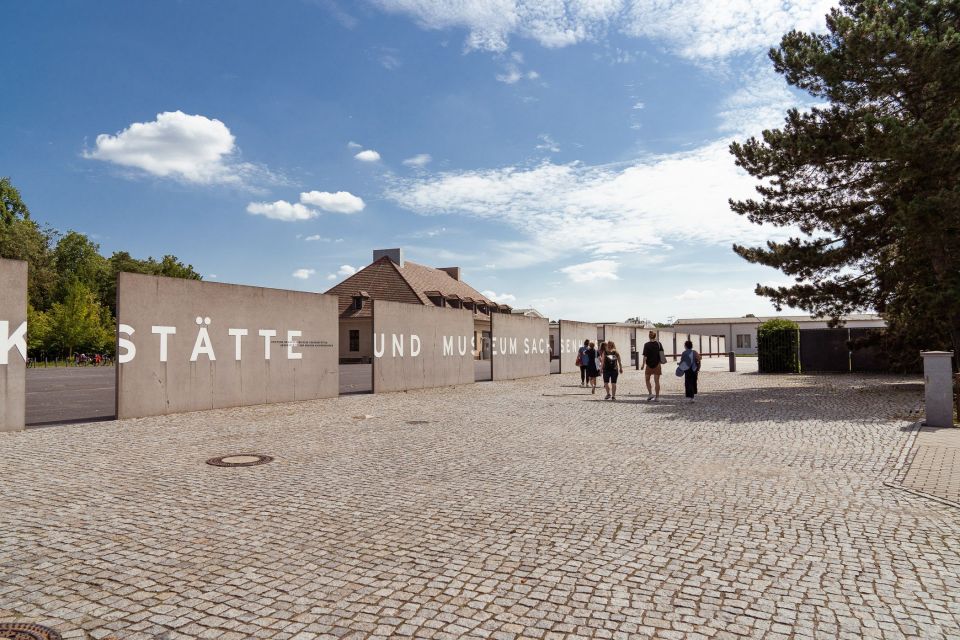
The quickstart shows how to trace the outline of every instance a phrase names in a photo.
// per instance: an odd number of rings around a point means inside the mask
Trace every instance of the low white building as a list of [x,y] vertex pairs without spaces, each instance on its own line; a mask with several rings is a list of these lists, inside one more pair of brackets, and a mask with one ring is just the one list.
[[[745,317],[719,318],[687,318],[675,320],[674,327],[687,333],[709,336],[722,336],[726,338],[727,349],[741,355],[757,355],[757,327],[768,320],[779,318],[795,322],[803,329],[811,329],[828,328],[828,319],[805,316],[747,316]],[[844,322],[843,327],[856,328],[886,328],[886,323],[878,314],[853,314],[843,317]]]

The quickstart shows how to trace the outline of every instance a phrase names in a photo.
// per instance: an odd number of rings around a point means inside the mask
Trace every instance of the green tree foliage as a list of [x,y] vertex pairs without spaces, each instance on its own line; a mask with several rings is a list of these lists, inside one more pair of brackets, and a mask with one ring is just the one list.
[[35,352],[42,351],[48,343],[50,335],[50,321],[48,316],[45,312],[36,310],[32,305],[28,305],[27,316],[28,325],[27,342],[28,352]]
[[99,246],[83,233],[71,231],[61,236],[55,231],[41,226],[31,219],[29,210],[8,178],[0,178],[0,257],[28,261],[28,348],[35,358],[41,352],[53,355],[72,355],[75,350],[108,353],[114,351],[117,276],[121,271],[200,280],[201,276],[189,264],[185,264],[172,255],[165,255],[160,261],[151,257],[144,260],[133,258],[128,252],[120,251],[107,258],[101,255]]
[[92,291],[97,292],[105,279],[107,268],[107,261],[99,252],[99,245],[90,240],[86,235],[74,231],[70,231],[59,239],[53,251],[54,265],[58,275],[57,292],[58,298],[63,298],[74,280],[78,280]]
[[19,192],[13,185],[8,176],[0,178],[0,223],[9,224],[15,220],[28,220],[31,216],[28,208],[22,200]]
[[113,322],[108,310],[99,303],[94,292],[78,278],[67,284],[63,301],[54,303],[49,312],[49,339],[53,347],[61,348],[71,359],[75,351],[86,351],[99,352],[110,351],[114,339]]
[[30,218],[29,210],[22,200],[19,193],[8,178],[0,178],[0,257],[27,261],[31,265],[28,277],[28,295],[30,303],[39,308],[47,308],[52,302],[54,289],[56,285],[56,273],[53,267],[49,246],[54,234],[50,230],[42,228]]
[[799,373],[799,325],[795,322],[780,318],[769,320],[759,325],[757,331],[758,366],[761,373]]
[[733,246],[736,252],[749,261],[776,268],[796,279],[796,285],[779,287],[757,286],[757,294],[769,297],[779,309],[785,305],[830,317],[835,325],[842,314],[871,309],[883,314],[889,325],[885,340],[895,362],[908,367],[922,349],[951,348],[960,351],[960,92],[960,0],[844,0],[827,16],[827,34],[789,32],[770,53],[775,69],[791,84],[825,103],[806,112],[789,110],[783,127],[730,147],[738,165],[760,180],[759,198],[731,202],[732,209],[756,223],[796,227],[800,234],[784,242],[768,242],[766,247]]

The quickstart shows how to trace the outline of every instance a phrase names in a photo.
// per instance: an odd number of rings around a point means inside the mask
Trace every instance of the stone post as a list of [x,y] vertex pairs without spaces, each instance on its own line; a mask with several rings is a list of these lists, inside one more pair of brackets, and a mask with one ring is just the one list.
[[953,427],[953,383],[952,360],[953,352],[941,351],[921,352],[924,365],[925,400],[926,426],[937,427]]
[[732,351],[728,353],[729,361],[729,372],[736,372],[737,368],[736,361],[736,353]]

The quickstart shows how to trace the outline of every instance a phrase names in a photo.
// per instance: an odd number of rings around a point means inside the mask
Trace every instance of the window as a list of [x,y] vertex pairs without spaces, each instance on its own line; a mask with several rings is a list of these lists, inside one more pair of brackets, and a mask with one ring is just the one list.
[[355,295],[354,300],[353,308],[357,310],[362,310],[363,308],[363,300],[364,300],[362,296],[356,296]]
[[360,334],[359,330],[349,330],[349,352],[359,352],[360,349],[359,344],[360,338]]
[[751,334],[736,334],[736,347],[739,349],[751,349]]

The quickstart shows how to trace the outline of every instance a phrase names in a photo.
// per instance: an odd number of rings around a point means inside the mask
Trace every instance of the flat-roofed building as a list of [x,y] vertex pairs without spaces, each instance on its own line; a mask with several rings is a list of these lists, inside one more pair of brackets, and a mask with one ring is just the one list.
[[371,361],[373,354],[372,304],[375,299],[412,304],[471,310],[474,318],[474,356],[478,359],[490,359],[491,313],[512,313],[510,305],[499,304],[489,299],[461,280],[461,269],[457,267],[434,268],[405,260],[402,249],[387,249],[373,251],[373,262],[325,292],[339,297],[340,357],[342,363]]
[[[709,336],[725,336],[727,349],[741,355],[757,355],[757,329],[762,323],[772,319],[783,319],[795,322],[803,329],[813,329],[828,328],[828,319],[808,316],[747,316],[743,317],[709,318],[683,318],[675,321],[674,328],[687,333]],[[842,318],[844,327],[857,328],[886,328],[886,323],[878,314],[851,314]]]

